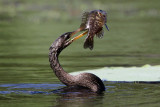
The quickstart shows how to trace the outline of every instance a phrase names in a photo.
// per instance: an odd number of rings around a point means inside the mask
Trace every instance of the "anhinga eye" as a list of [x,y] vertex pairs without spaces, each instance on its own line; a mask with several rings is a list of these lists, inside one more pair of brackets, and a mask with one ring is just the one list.
[[68,40],[70,38],[70,34],[67,33],[64,37],[65,40]]

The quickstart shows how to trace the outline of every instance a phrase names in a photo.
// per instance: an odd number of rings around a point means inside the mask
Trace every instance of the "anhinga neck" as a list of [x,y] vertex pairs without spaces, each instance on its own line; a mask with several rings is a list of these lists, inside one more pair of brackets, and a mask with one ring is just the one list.
[[55,74],[59,79],[60,81],[66,85],[74,85],[74,77],[68,73],[64,71],[62,67],[59,62],[58,57],[61,51],[62,50],[56,49],[58,48],[53,46],[53,44],[50,48],[49,59],[51,68],[52,68],[55,73]]

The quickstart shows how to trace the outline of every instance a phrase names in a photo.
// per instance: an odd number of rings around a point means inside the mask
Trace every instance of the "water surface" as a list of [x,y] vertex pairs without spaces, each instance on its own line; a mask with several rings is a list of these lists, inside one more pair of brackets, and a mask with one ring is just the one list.
[[92,106],[96,107],[103,106],[133,106],[158,106],[160,103],[158,97],[160,92],[158,89],[160,88],[159,84],[146,84],[126,83],[111,83],[105,82],[106,91],[104,93],[100,94],[96,94],[88,91],[64,89],[65,86],[61,84],[47,84],[49,83],[41,84],[4,84],[0,85],[1,91],[0,90],[0,95],[1,103],[2,101],[1,106],[13,106],[11,107],[24,105],[27,106],[48,106],[63,107],[61,106],[69,107],[76,106],[80,107],[83,106],[85,107]]

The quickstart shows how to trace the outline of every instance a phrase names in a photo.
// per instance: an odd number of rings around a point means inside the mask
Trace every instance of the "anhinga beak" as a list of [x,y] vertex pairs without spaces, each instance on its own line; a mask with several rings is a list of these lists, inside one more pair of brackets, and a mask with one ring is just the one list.
[[88,30],[80,34],[72,39],[70,40],[73,41],[74,41],[80,38],[89,32],[88,31]]
[[106,23],[105,25],[106,28],[109,32],[109,29]]
[[[75,37],[66,41],[64,45],[64,47],[66,47],[76,40],[88,33],[88,29],[86,32],[82,33]],[[70,38],[74,35],[71,35],[75,32],[72,32],[70,36]]]
[[71,37],[77,33],[81,31],[81,28],[78,29],[72,32]]

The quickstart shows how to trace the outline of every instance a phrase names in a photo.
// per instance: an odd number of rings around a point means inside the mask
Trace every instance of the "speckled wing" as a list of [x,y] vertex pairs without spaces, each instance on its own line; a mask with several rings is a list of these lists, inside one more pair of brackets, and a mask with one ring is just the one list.
[[88,21],[89,12],[84,12],[82,16],[82,21],[80,27],[81,29],[82,27],[82,31],[83,30],[87,29],[87,25]]

